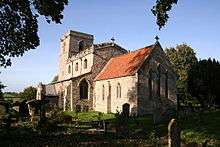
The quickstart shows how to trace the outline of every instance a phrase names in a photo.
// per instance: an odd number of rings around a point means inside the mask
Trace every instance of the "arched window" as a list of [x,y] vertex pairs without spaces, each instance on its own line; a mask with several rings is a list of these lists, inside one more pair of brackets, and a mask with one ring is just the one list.
[[75,66],[75,71],[78,71],[78,61]]
[[117,85],[117,98],[121,98],[121,86],[119,82]]
[[161,89],[160,84],[161,74],[160,76],[161,72],[161,65],[158,65],[157,70],[158,71],[157,76],[157,96],[160,97],[160,87]]
[[84,41],[80,41],[79,44],[79,52],[83,50],[84,48]]
[[104,101],[105,95],[105,88],[103,84],[102,89],[102,98]]
[[85,59],[84,62],[84,69],[88,68],[87,67],[87,59]]
[[149,99],[153,98],[152,97],[152,70],[149,70],[149,77],[148,81],[149,89]]
[[79,85],[80,90],[79,88],[80,92],[80,99],[88,99],[88,82],[87,84],[86,80],[82,80]]
[[168,72],[166,71],[165,77],[166,75],[165,82],[165,97],[168,98]]
[[71,66],[69,64],[68,68],[68,72],[70,75],[71,71]]

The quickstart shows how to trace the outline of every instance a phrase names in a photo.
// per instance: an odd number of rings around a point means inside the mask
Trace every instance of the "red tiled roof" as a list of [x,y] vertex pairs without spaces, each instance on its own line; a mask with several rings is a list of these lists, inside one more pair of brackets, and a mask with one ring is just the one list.
[[134,75],[150,53],[152,46],[150,46],[132,52],[114,57],[108,61],[108,62],[100,73],[96,76],[95,80],[104,80],[114,78],[127,76]]

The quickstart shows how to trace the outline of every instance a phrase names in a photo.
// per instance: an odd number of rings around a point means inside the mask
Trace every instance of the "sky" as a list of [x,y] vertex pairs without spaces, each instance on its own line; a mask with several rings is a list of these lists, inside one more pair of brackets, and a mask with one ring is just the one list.
[[94,43],[109,42],[112,37],[116,38],[116,43],[129,50],[134,50],[155,43],[155,36],[158,35],[163,48],[168,47],[174,47],[178,44],[186,43],[192,47],[196,52],[197,58],[202,59],[210,57],[220,60],[220,50],[219,29],[220,23],[220,0],[180,0],[169,13],[171,17],[165,27],[159,31],[155,18],[151,12],[151,9],[156,0],[103,0],[69,0],[69,4],[65,8],[64,13],[64,18],[61,23],[63,24],[47,23],[43,16],[39,18],[39,30],[38,34],[40,38],[40,46],[33,50],[26,52],[24,56],[17,58],[13,58],[12,66],[5,68],[7,69],[1,68],[0,81],[7,86],[3,91],[19,92],[28,86],[37,86],[38,82],[49,83],[58,72],[59,49],[60,45],[59,42],[62,34],[70,30],[78,31],[93,34],[95,38]]

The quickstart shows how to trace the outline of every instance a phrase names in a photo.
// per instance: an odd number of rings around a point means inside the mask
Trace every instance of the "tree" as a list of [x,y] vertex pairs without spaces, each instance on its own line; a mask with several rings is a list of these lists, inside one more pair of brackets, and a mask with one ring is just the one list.
[[3,94],[2,89],[3,89],[7,86],[3,85],[0,81],[0,100],[3,99]]
[[168,11],[170,11],[173,5],[176,4],[177,4],[178,0],[156,0],[156,3],[151,10],[154,16],[156,16],[157,22],[158,27],[159,25],[159,29],[160,29],[165,26],[165,25],[169,18]]
[[[68,0],[17,0],[19,1],[11,0],[1,0],[0,3],[0,60],[0,67],[6,67],[11,65],[11,57],[17,57],[22,56],[25,52],[31,49],[35,49],[39,44],[38,28],[37,19],[39,15],[45,16],[47,22],[49,23],[52,21],[56,23],[61,23],[61,19],[63,18],[62,11],[64,10],[64,6],[68,4]],[[0,93],[4,87],[0,82]]]
[[31,49],[35,49],[39,44],[39,38],[37,33],[38,31],[37,17],[40,15],[44,16],[49,24],[51,20],[56,23],[61,23],[61,19],[63,18],[62,11],[64,10],[64,6],[68,4],[68,0],[21,0],[17,1],[13,0],[0,0],[0,33],[1,31],[0,38],[0,65],[5,67],[11,65],[11,57],[18,57],[23,55],[27,51]]
[[177,91],[182,101],[185,101],[188,97],[189,96],[188,87],[189,72],[195,65],[197,61],[196,55],[193,49],[189,46],[185,44],[180,44],[182,45],[177,45],[176,48],[166,48],[165,51],[167,56],[171,62],[175,71],[176,72],[178,76],[177,85]]
[[188,88],[189,91],[192,96],[196,97],[196,98],[199,102],[203,108],[205,108],[209,105],[211,105],[215,104],[219,106],[220,106],[220,93],[219,88],[220,90],[219,82],[220,84],[220,79],[219,74],[220,76],[220,66],[219,62],[214,59],[210,59],[210,58],[207,60],[203,59],[203,60],[198,61],[196,65],[191,69],[189,73]]
[[24,92],[19,93],[19,97],[20,97],[26,100],[36,99],[37,89],[34,87],[30,86],[26,88],[22,91]]

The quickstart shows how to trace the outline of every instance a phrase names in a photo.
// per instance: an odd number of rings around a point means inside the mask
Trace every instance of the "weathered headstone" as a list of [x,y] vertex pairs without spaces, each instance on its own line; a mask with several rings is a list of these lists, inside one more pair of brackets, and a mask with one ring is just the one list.
[[89,106],[84,106],[83,110],[84,112],[88,112],[89,110]]
[[180,147],[181,143],[180,132],[181,132],[179,127],[178,127],[177,123],[175,119],[173,119],[169,122],[168,129],[168,146],[171,147]]
[[76,105],[76,110],[74,111],[78,112],[76,113],[81,112],[81,106],[80,105]]
[[0,116],[3,115],[7,114],[6,113],[6,109],[5,105],[0,104]]
[[125,103],[122,107],[122,115],[125,117],[129,117],[130,105],[127,103]]

